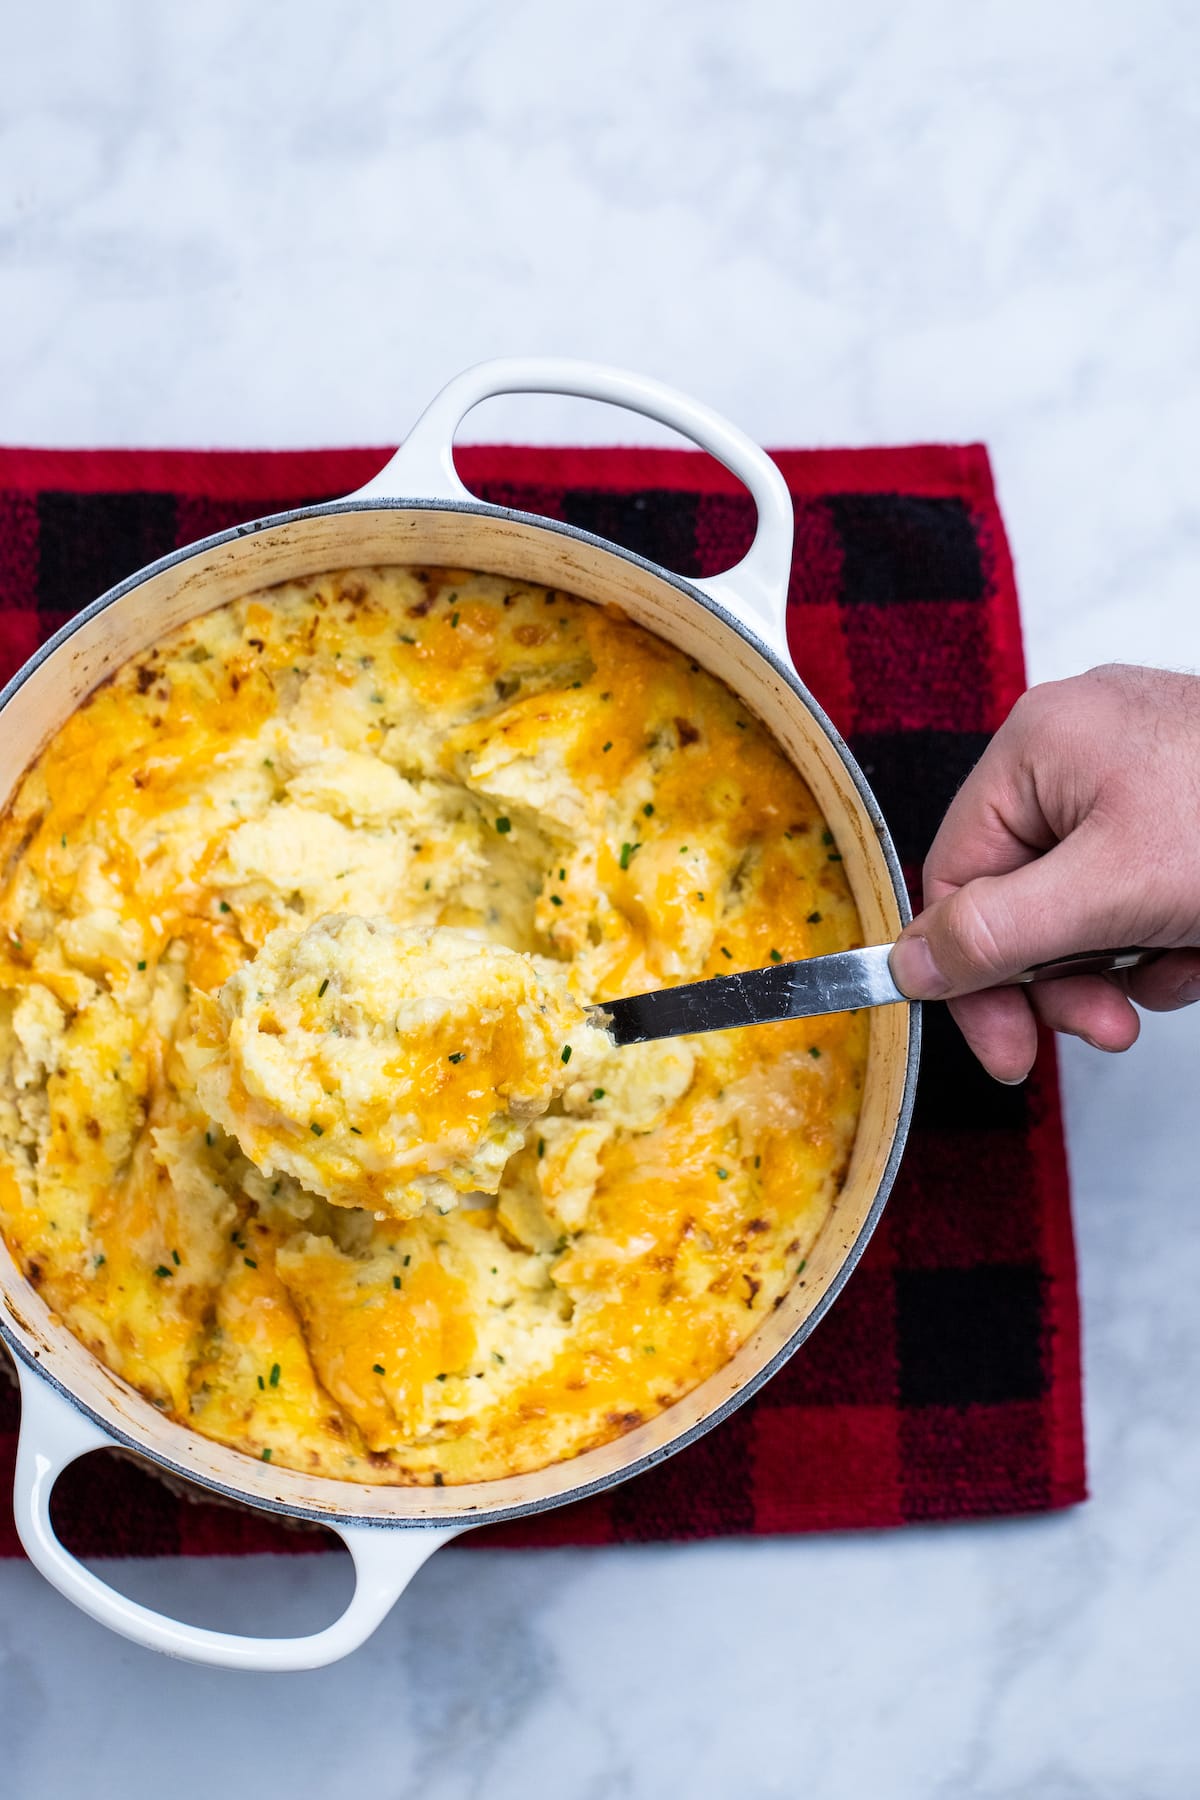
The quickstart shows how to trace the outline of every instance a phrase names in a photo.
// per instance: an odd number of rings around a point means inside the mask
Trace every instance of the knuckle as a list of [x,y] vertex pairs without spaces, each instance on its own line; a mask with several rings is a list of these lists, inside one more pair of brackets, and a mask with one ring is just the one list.
[[992,921],[976,884],[969,884],[949,899],[941,910],[940,920],[943,949],[948,952],[943,966],[950,977],[1000,975],[1007,971],[1006,960]]

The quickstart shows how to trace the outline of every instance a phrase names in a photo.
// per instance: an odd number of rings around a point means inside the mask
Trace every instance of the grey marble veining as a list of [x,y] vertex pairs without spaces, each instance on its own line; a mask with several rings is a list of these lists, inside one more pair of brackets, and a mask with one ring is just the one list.
[[[987,440],[1018,563],[1032,674],[1051,678],[1111,657],[1194,666],[1200,527],[1200,121],[1193,83],[1200,19],[1188,4],[751,3],[472,4],[64,4],[8,10],[0,102],[0,440],[50,444],[393,442],[437,384],[470,360],[515,349],[578,354],[640,367],[711,401],[768,444]],[[22,1565],[0,1566],[0,1790],[7,1798],[237,1794],[503,1799],[551,1790],[563,1800],[876,1795],[911,1800],[1188,1800],[1198,1792],[1200,1237],[1193,1131],[1200,1025],[1187,1016],[1153,1021],[1123,1060],[1068,1044],[1062,1059],[1084,1299],[1092,1501],[1060,1518],[870,1536],[599,1552],[439,1553],[365,1653],[319,1675],[246,1678],[167,1664],[94,1628]],[[215,1623],[307,1627],[336,1607],[346,1574],[336,1559],[127,1567],[122,1581]],[[649,427],[594,408],[549,401],[489,404],[467,423],[472,437],[645,441]]]

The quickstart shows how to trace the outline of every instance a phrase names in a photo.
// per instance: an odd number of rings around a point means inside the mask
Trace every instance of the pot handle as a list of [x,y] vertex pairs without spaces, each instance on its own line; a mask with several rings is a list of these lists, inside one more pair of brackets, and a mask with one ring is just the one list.
[[425,409],[396,453],[374,479],[346,498],[353,500],[410,498],[478,502],[460,480],[453,461],[453,436],[467,413],[484,400],[501,394],[548,393],[593,399],[624,407],[677,430],[715,457],[750,490],[758,513],[752,546],[740,563],[718,575],[691,582],[788,660],[785,613],[793,534],[793,506],[783,475],[765,451],[722,416],[681,393],[646,377],[584,361],[553,358],[505,358],[474,365],[448,383]]
[[356,1650],[377,1628],[420,1567],[439,1546],[458,1534],[461,1527],[386,1528],[329,1523],[349,1549],[355,1566],[355,1591],[347,1608],[334,1623],[313,1635],[261,1639],[198,1627],[163,1615],[110,1587],[68,1551],[55,1534],[50,1517],[50,1499],[58,1475],[76,1458],[98,1448],[112,1448],[115,1440],[24,1363],[19,1366],[22,1405],[14,1494],[17,1531],[29,1558],[49,1582],[90,1617],[144,1647],[196,1663],[258,1672],[300,1670],[325,1666]]

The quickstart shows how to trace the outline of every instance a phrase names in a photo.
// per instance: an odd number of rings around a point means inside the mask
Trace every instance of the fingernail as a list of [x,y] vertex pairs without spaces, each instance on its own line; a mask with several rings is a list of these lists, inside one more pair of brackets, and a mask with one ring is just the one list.
[[1200,976],[1194,976],[1183,982],[1178,991],[1177,996],[1180,1006],[1186,1006],[1200,1000]]
[[938,999],[949,993],[952,984],[943,974],[935,960],[927,939],[922,935],[900,938],[893,948],[889,960],[890,970],[897,985],[909,998],[925,1000]]
[[997,1076],[992,1077],[1000,1084],[1009,1087],[1015,1087],[1023,1085],[1027,1078],[1025,1074],[1012,1078],[1005,1078]]

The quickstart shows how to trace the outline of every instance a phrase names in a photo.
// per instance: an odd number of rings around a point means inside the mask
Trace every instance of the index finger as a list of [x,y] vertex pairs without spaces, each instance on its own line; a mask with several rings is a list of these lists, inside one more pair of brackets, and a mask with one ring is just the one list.
[[1028,864],[1059,841],[1039,802],[1032,774],[1023,762],[1018,724],[1013,717],[995,735],[953,799],[925,859],[923,876],[925,906],[979,877],[1002,875]]

